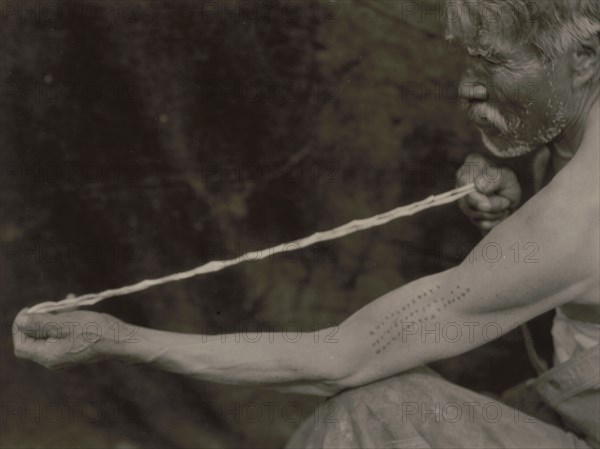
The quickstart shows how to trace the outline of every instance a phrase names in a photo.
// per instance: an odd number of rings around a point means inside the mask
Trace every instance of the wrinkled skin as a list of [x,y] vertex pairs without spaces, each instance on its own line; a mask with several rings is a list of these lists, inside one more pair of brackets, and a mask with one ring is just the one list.
[[484,143],[489,151],[497,157],[508,158],[524,155],[549,142],[558,137],[568,125],[571,117],[575,116],[578,107],[572,87],[568,61],[569,55],[564,55],[551,62],[542,57],[534,48],[521,43],[512,42],[506,36],[497,36],[493,39],[482,38],[479,42],[466,42],[468,55],[467,66],[461,81],[460,92],[463,107],[467,108],[470,117],[480,129]]
[[506,167],[498,167],[479,153],[472,153],[466,159],[464,164],[457,173],[457,185],[462,186],[471,183],[475,184],[477,191],[463,198],[459,202],[460,209],[470,220],[484,232],[489,231],[512,213],[521,203],[522,191],[514,172]]
[[[565,139],[566,152],[572,154],[577,150],[576,135],[585,116],[586,104],[590,97],[590,91],[577,82],[574,61],[587,55],[578,56],[579,50],[569,51],[551,61],[541,56],[537,50],[531,46],[515,41],[508,35],[494,35],[483,33],[479,41],[463,41],[467,54],[466,68],[462,78],[459,91],[462,106],[479,129],[486,149],[497,158],[514,158],[534,152],[551,142],[558,143]],[[459,201],[460,208],[482,231],[487,232],[509,216],[520,204],[522,193],[514,172],[505,167],[497,168],[492,161],[479,154],[471,154],[457,174],[457,187],[474,182],[477,188],[476,192]],[[490,168],[499,173],[498,177],[488,175]],[[592,41],[592,47],[598,47],[598,42]]]
[[109,356],[108,342],[116,336],[120,321],[110,315],[87,311],[77,311],[54,314],[44,313],[27,313],[27,309],[23,309],[17,316],[13,325],[13,340],[16,357],[29,359],[49,369],[62,369],[76,364],[100,361]]

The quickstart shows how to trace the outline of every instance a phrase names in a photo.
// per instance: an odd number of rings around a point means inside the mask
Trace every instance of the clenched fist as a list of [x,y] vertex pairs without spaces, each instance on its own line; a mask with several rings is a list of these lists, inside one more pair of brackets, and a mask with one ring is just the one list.
[[110,354],[112,338],[120,322],[110,315],[87,311],[77,311],[54,314],[44,313],[27,313],[27,309],[23,309],[16,317],[13,327],[13,339],[15,355],[20,358],[29,359],[50,369],[59,369],[76,364],[93,362],[108,358]]
[[457,172],[457,188],[474,182],[477,191],[459,200],[459,206],[472,222],[484,232],[489,231],[512,213],[520,204],[522,192],[515,173],[510,169],[503,167],[499,167],[479,154],[473,153],[467,157],[462,167]]

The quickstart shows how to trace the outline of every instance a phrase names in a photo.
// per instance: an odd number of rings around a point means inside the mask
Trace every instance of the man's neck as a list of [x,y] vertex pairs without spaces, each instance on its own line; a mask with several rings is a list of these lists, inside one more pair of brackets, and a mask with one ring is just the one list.
[[567,126],[561,135],[552,142],[551,148],[554,147],[553,153],[560,153],[557,155],[563,158],[569,156],[573,156],[577,151],[580,146],[585,134],[589,127],[599,126],[598,124],[590,123],[590,113],[593,108],[598,108],[600,93],[600,86],[597,86],[595,90],[585,99],[582,105],[579,109],[579,112],[569,126]]

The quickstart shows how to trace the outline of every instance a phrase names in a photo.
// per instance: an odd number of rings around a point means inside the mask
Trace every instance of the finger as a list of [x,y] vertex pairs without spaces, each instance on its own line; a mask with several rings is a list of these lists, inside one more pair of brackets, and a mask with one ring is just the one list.
[[506,167],[500,167],[492,163],[488,163],[477,175],[474,180],[477,190],[488,195],[495,192],[515,187],[519,188],[518,180],[515,173],[510,169]]
[[492,162],[486,159],[485,157],[478,153],[473,153],[466,156],[465,162],[461,168],[462,170],[462,174],[466,174],[466,175],[470,182],[474,182],[476,178],[484,172],[488,166],[492,165]]
[[22,334],[15,332],[13,336],[14,355],[18,358],[25,359],[29,359],[33,351],[31,345],[35,340],[28,338]]
[[473,210],[468,203],[466,199],[467,198],[461,198],[458,203],[459,208],[468,218],[472,214]]
[[491,213],[472,210],[468,215],[472,221],[496,221],[501,220],[505,218],[505,213]]
[[490,207],[488,212],[495,213],[504,213],[505,211],[509,211],[511,205],[511,201],[507,198],[503,196],[498,195],[488,196],[489,204],[490,202]]
[[25,313],[25,314],[18,316],[18,322],[16,318],[15,322],[18,331],[26,335],[37,339],[56,338],[60,335],[60,327],[54,320],[52,315],[43,313]]
[[456,177],[456,181],[455,185],[457,188],[462,187],[473,182],[473,176],[471,172],[464,166],[458,170]]
[[469,206],[473,209],[485,212],[489,212],[492,206],[488,196],[478,192],[473,192],[466,197],[466,200]]
[[29,308],[24,308],[19,311],[19,313],[15,316],[14,323],[17,324],[23,322],[26,318],[27,317]]
[[38,340],[27,336],[22,333],[17,335],[13,338],[14,348],[14,353],[17,358],[32,360],[37,361],[41,354],[45,354],[47,351],[47,340]]
[[513,171],[505,167],[501,168],[494,165],[489,165],[475,178],[474,183],[478,191],[487,195],[496,194],[508,199],[514,207],[520,202],[521,190],[517,177]]
[[50,369],[56,369],[65,365],[68,361],[68,357],[65,357],[65,342],[58,343],[47,340],[37,340],[27,339],[15,346],[15,356],[18,358],[29,360]]
[[479,221],[485,220],[492,221],[502,220],[506,215],[504,212],[496,213],[483,212],[479,210],[474,209],[469,206],[466,201],[461,202],[463,203],[459,203],[459,207],[464,214],[468,217],[470,221],[476,224]]
[[477,226],[481,229],[485,231],[488,231],[492,229],[496,226],[501,223],[502,220],[491,221],[487,221],[486,220],[482,221],[478,221]]
[[15,318],[14,324],[16,328],[16,332],[33,337],[37,336],[40,326],[39,320],[35,319],[34,315],[27,313],[28,309],[22,309],[19,313]]
[[475,153],[470,153],[465,159],[466,163],[472,166],[476,166],[481,167],[484,165],[492,163],[480,153],[474,152]]
[[465,159],[465,163],[458,169],[456,176],[456,187],[461,187],[468,184],[473,183],[475,178],[479,175],[486,162],[484,158],[480,155],[475,153],[470,155]]
[[509,199],[510,204],[513,208],[517,207],[520,203],[522,194],[520,185],[515,177],[509,177],[507,181],[503,183],[501,187],[498,192],[499,196]]
[[502,221],[511,215],[509,210],[505,210],[505,211],[497,213],[484,213],[479,211],[473,212],[474,219],[477,221]]
[[456,177],[456,187],[461,187],[468,184],[473,182],[475,175],[480,171],[479,167],[481,164],[480,160],[480,155],[474,153],[468,155],[465,160],[464,164],[457,170]]
[[494,166],[486,166],[486,169],[475,177],[474,182],[477,191],[487,195],[489,195],[497,191],[501,188],[501,182],[500,169]]

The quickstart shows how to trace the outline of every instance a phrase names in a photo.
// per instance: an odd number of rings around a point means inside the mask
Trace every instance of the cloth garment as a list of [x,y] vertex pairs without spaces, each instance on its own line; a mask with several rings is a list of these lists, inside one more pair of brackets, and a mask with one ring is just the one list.
[[600,325],[595,323],[591,323],[570,319],[562,312],[560,308],[557,308],[555,317],[553,323],[552,334],[554,345],[554,364],[557,365],[566,361],[575,355],[594,346],[600,342]]
[[600,344],[579,353],[564,363],[559,365],[521,386],[518,394],[511,396],[520,398],[520,402],[513,400],[511,406],[503,401],[482,395],[451,383],[427,367],[420,367],[374,383],[342,392],[328,400],[327,409],[334,411],[326,416],[312,417],[303,422],[287,444],[286,449],[307,448],[494,448],[600,448]]

